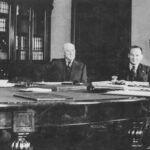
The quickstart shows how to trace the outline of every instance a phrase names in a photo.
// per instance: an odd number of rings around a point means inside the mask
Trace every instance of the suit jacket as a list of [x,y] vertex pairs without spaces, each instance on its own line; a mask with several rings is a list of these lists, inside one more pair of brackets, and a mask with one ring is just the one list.
[[72,63],[72,65],[69,72],[68,72],[66,64],[65,59],[61,59],[63,60],[57,60],[53,61],[52,68],[51,72],[52,70],[51,78],[53,81],[57,81],[59,82],[66,81],[81,82],[85,83],[87,82],[87,78],[86,65],[78,61],[74,60]]
[[137,69],[136,76],[133,78],[131,78],[131,71],[129,69],[129,65],[125,65],[127,66],[121,68],[121,70],[119,74],[119,78],[120,80],[135,81],[146,82],[150,82],[150,67],[142,64],[139,64],[139,65]]

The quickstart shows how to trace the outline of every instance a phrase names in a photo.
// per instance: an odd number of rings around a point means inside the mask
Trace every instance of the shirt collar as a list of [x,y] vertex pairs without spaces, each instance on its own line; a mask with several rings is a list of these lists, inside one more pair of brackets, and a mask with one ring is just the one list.
[[69,61],[70,60],[65,59],[66,65],[67,67],[69,62],[69,67],[71,67],[73,62],[73,60]]
[[129,70],[131,70],[133,67],[134,66],[136,71],[139,65],[135,65],[131,64],[130,62],[129,66]]

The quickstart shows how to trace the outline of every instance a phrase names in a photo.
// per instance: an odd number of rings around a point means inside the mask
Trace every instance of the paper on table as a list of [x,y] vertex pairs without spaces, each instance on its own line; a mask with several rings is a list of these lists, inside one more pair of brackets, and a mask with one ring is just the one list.
[[56,87],[56,91],[70,91],[83,90],[87,90],[87,87],[83,85],[77,86],[79,85],[63,85],[65,86],[60,86]]
[[36,84],[45,85],[61,85],[63,83],[61,82],[35,82]]
[[150,92],[148,91],[139,91],[125,90],[118,90],[114,91],[110,91],[106,92],[106,94],[119,95],[133,96],[147,97],[150,97]]
[[13,83],[3,83],[5,84],[0,84],[1,89],[3,87],[12,87],[16,85]]
[[111,81],[101,81],[97,82],[92,82],[92,85],[94,89],[106,89],[110,90],[111,88],[111,90],[122,89],[122,90],[127,86],[123,85],[118,85],[114,84],[113,85]]
[[51,89],[39,88],[28,88],[24,89],[20,89],[19,91],[26,92],[36,92],[43,93],[52,92],[52,90]]
[[116,84],[120,84],[129,86],[138,87],[149,87],[149,82],[145,82],[133,81],[131,81],[119,80],[114,83]]
[[9,83],[7,79],[0,79],[0,87],[13,87],[14,85],[14,83]]
[[62,85],[73,85],[73,82],[71,81],[64,81],[63,80]]
[[150,87],[139,87],[141,86],[137,87],[131,86],[127,86],[123,89],[129,91],[141,91],[150,92]]

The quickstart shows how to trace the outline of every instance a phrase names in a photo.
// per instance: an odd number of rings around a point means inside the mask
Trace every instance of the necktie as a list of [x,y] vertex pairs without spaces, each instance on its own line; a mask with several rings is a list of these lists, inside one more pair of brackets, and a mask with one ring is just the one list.
[[136,76],[136,69],[135,65],[133,65],[131,71],[130,80],[133,81],[135,80]]
[[69,60],[67,67],[68,68],[70,69],[71,60],[70,62]]
[[66,80],[69,81],[70,79],[71,65],[70,67],[71,62],[69,61],[67,65],[67,69]]
[[134,64],[132,67],[132,71],[135,75],[136,73],[136,68]]

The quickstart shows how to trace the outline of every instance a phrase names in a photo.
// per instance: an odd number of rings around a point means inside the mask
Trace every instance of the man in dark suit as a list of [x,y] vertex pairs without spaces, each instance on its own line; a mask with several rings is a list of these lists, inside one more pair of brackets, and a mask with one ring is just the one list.
[[141,62],[143,58],[143,51],[141,47],[137,46],[131,46],[131,48],[129,50],[128,56],[129,62],[130,63],[128,63],[123,67],[121,67],[121,70],[119,75],[119,79],[121,79],[129,81],[137,81],[150,82],[150,67],[143,64],[141,64]]
[[75,60],[75,46],[73,44],[69,43],[65,43],[63,47],[64,53],[64,59],[54,60],[52,64],[52,77],[51,77],[53,81],[71,81],[75,83],[81,83],[79,82],[85,83],[87,82],[87,78],[86,65],[79,61]]

